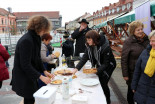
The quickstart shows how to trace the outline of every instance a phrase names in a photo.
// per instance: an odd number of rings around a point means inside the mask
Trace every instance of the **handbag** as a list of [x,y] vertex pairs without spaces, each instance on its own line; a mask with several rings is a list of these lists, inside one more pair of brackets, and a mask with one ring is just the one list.
[[0,73],[0,81],[6,80],[9,79],[9,72],[7,68],[5,68],[1,70]]

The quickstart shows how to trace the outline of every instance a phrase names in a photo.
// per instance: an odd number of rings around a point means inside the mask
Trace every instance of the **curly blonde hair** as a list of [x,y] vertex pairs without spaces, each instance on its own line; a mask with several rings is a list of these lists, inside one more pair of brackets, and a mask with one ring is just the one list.
[[139,21],[134,21],[130,23],[129,27],[128,31],[129,30],[130,35],[134,35],[135,29],[140,26],[142,26],[142,28],[144,28],[144,24]]
[[44,16],[34,16],[30,18],[28,22],[27,30],[33,30],[37,33],[40,33],[42,31],[46,32],[45,33],[50,31],[52,27],[51,28],[51,24],[48,19]]

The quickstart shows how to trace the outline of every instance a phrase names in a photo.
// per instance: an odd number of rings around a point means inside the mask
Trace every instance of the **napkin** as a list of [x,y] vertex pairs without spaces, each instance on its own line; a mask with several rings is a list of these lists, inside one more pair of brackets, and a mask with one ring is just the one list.
[[88,97],[86,96],[79,95],[75,95],[71,98],[72,100],[72,104],[87,104],[88,102]]

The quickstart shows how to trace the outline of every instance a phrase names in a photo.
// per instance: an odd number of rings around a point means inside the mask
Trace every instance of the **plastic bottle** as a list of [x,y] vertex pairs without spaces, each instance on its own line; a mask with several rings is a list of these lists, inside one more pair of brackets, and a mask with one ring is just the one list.
[[63,53],[62,60],[62,66],[65,66],[66,64],[65,55]]
[[63,99],[66,99],[66,101],[69,97],[69,81],[68,77],[64,77],[62,81],[62,95]]

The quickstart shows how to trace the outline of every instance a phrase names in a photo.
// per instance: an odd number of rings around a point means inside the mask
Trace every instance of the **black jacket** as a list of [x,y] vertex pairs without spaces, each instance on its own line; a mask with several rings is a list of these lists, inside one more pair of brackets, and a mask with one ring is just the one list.
[[86,48],[85,43],[85,34],[90,30],[91,30],[88,26],[84,31],[83,29],[80,33],[79,30],[81,28],[78,28],[73,32],[71,36],[72,36],[73,39],[76,39],[75,51],[74,56],[79,56],[79,53],[84,53]]
[[107,39],[106,40],[105,36],[100,36],[100,42],[98,46],[97,47],[97,54],[94,54],[98,57],[97,61],[94,57],[93,51],[93,47],[89,46],[88,45],[84,55],[83,56],[81,60],[76,67],[79,71],[87,61],[88,60],[90,60],[92,64],[92,66],[95,66],[96,64],[97,68],[97,75],[102,79],[106,79],[104,78],[108,79],[107,81],[109,80],[112,73],[116,66],[116,62],[111,49],[109,45],[109,43]]
[[40,36],[36,34],[37,33],[29,29],[28,33],[27,33],[21,37],[17,44],[15,52],[14,65],[12,73],[12,80],[11,82],[12,86],[12,90],[14,91],[20,96],[27,98],[31,98],[33,97],[33,93],[37,91],[38,89],[38,85],[37,81],[39,78],[41,74],[44,70],[43,65],[41,59],[40,53],[41,45],[41,40]]
[[139,57],[136,64],[134,73],[131,86],[132,90],[135,90],[136,91],[134,95],[134,100],[139,104],[155,104],[155,74],[151,77],[150,77],[144,73],[145,68],[148,60],[150,56],[150,51],[152,47],[149,45],[148,44],[147,49],[144,50]]
[[74,49],[73,45],[74,41],[69,39],[68,39],[63,43],[62,50],[62,56],[64,53],[65,57],[67,57],[73,56]]

